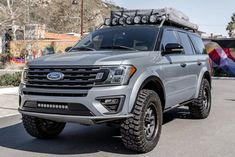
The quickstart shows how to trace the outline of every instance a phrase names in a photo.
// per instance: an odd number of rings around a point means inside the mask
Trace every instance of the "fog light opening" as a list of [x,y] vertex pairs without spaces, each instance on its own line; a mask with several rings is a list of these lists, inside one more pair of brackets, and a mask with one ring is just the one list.
[[121,97],[107,97],[97,98],[97,99],[109,112],[110,113],[117,113],[120,109],[121,106],[123,102],[123,96],[119,96]]

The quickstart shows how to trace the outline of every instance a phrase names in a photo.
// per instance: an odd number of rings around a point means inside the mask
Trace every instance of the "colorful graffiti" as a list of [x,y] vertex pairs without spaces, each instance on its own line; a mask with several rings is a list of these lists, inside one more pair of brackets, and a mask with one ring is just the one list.
[[216,42],[209,42],[205,44],[207,52],[214,63],[219,67],[233,76],[235,76],[235,48],[223,48]]

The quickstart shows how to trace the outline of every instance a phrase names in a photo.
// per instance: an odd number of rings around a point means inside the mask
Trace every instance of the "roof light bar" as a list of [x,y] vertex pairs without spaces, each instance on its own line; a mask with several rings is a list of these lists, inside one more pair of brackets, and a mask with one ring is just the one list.
[[111,25],[111,19],[110,18],[106,18],[104,24],[104,25],[109,26]]
[[135,16],[134,19],[134,23],[137,24],[141,23],[141,16]]
[[130,25],[134,23],[134,18],[130,16],[131,17],[127,17],[126,22],[129,26]]
[[124,25],[126,20],[125,17],[121,17],[120,19],[119,17],[119,23],[120,25]]
[[117,11],[113,11],[112,10],[110,19],[105,19],[105,23],[104,24],[108,26],[115,25],[120,25],[129,24],[127,25],[136,24],[142,24],[140,23],[147,24],[155,24],[166,25],[173,24],[173,25],[181,28],[188,29],[195,31],[199,30],[198,29],[198,26],[190,22],[188,16],[187,16],[183,13],[182,12],[172,8],[164,8],[163,9],[159,9],[139,10],[125,10]]
[[149,16],[145,16],[147,15],[143,16],[142,15],[141,21],[142,23],[147,24],[149,21]]
[[112,25],[117,25],[119,21],[119,19],[117,18],[113,18],[112,21]]
[[149,21],[152,23],[156,23],[158,18],[158,16],[156,15],[151,15]]

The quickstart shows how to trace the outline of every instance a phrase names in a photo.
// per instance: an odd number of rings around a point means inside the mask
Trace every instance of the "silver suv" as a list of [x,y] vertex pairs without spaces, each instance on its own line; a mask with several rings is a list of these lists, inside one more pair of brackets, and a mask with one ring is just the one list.
[[170,110],[183,105],[188,105],[192,118],[202,119],[208,117],[211,106],[211,86],[210,65],[208,55],[206,55],[203,43],[199,35],[197,35],[197,28],[179,13],[171,9],[166,10],[162,10],[126,11],[112,12],[111,19],[106,19],[105,26],[91,33],[79,42],[66,53],[42,57],[27,64],[22,76],[22,82],[20,86],[20,105],[19,110],[22,115],[23,123],[26,130],[29,134],[37,138],[53,138],[59,135],[64,128],[66,122],[70,122],[88,125],[106,123],[115,123],[120,124],[120,130],[123,142],[127,148],[140,152],[149,152],[157,145],[161,132],[163,117],[163,113]]

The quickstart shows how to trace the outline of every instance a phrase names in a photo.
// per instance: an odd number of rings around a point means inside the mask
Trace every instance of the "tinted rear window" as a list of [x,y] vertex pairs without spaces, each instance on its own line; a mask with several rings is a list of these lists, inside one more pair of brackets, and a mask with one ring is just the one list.
[[190,35],[190,40],[191,38],[194,47],[197,54],[206,54],[206,52],[205,47],[201,38],[195,35]]
[[186,55],[193,55],[194,53],[194,51],[193,51],[191,43],[189,38],[187,34],[182,32],[178,32],[179,36],[180,39],[183,47],[184,47],[184,51]]

